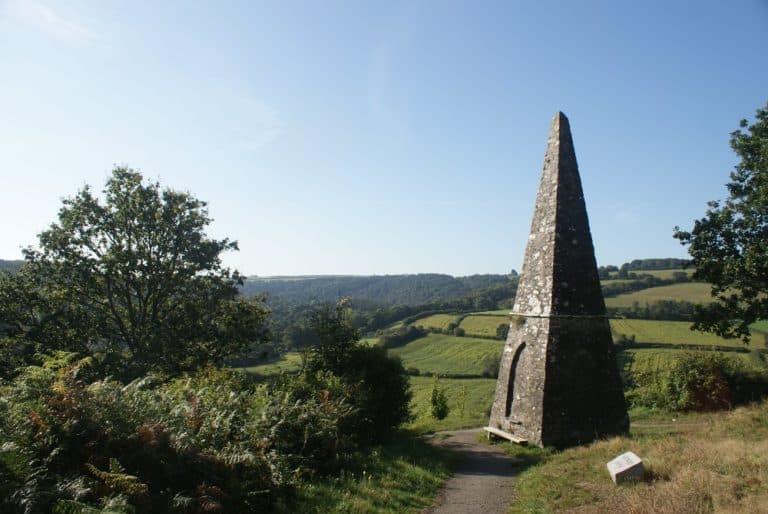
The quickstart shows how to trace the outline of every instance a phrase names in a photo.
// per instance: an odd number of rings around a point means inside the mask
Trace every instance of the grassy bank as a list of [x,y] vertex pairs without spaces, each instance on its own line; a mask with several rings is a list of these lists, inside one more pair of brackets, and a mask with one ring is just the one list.
[[[618,437],[559,452],[508,445],[506,449],[523,468],[517,482],[517,498],[510,511],[516,513],[573,511],[583,513],[619,512],[630,513],[661,512],[689,513],[702,512],[767,512],[768,506],[768,402],[723,413],[688,415],[684,420],[656,422],[652,419],[636,425],[629,437]],[[611,481],[604,464],[614,457],[631,449],[644,460],[647,472],[644,482],[616,487]]]
[[412,435],[404,435],[392,443],[374,448],[355,459],[355,464],[336,478],[318,480],[301,486],[294,500],[281,505],[277,512],[284,514],[296,512],[309,513],[411,513],[419,512],[432,504],[433,498],[445,479],[450,475],[455,458],[450,452],[431,446],[421,439]]

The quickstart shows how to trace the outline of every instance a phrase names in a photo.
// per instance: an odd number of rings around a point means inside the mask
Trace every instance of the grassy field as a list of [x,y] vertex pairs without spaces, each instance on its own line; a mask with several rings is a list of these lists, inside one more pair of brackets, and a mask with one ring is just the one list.
[[435,314],[433,315],[419,319],[411,323],[413,326],[422,326],[426,328],[446,329],[449,324],[457,322],[459,316],[455,314]]
[[[632,429],[631,437],[617,437],[557,452],[506,444],[505,449],[518,463],[521,470],[516,483],[516,498],[510,511],[514,513],[576,511],[580,513],[622,512],[631,513],[660,512],[674,513],[735,512],[768,512],[768,416],[768,403],[739,409],[726,413],[688,415],[686,419],[647,431],[641,426]],[[644,460],[646,475],[643,481],[618,487],[611,482],[605,466],[606,462],[630,449]]]
[[744,347],[740,340],[724,339],[713,334],[694,331],[690,331],[691,322],[625,319],[611,319],[610,324],[614,335],[623,334],[629,336],[634,334],[638,343],[694,344],[699,345],[717,345],[731,347]]
[[266,363],[248,367],[242,369],[247,372],[265,376],[274,375],[284,371],[290,372],[299,370],[301,363],[301,355],[297,352],[289,352],[284,354],[277,360]]
[[467,335],[476,336],[484,336],[495,337],[499,324],[509,325],[510,321],[507,315],[502,316],[492,315],[468,315],[460,322],[460,328],[464,329]]
[[646,275],[651,275],[657,277],[661,279],[672,279],[674,274],[681,272],[685,272],[688,277],[692,276],[695,270],[693,268],[681,269],[657,270],[643,270],[633,271],[639,275],[645,274]]
[[[497,379],[485,378],[459,379],[450,379],[442,378],[438,380],[439,387],[444,387],[449,401],[450,412],[446,418],[438,421],[433,418],[430,413],[431,406],[430,401],[434,378],[430,377],[411,377],[411,387],[413,394],[411,409],[416,418],[407,427],[420,433],[463,428],[484,426],[488,423],[489,409],[493,399]],[[465,397],[463,416],[461,410],[461,401],[463,393]]]
[[428,372],[444,374],[455,374],[482,375],[483,359],[500,353],[504,344],[500,341],[481,339],[474,339],[470,337],[459,337],[437,334],[429,334],[402,347],[391,349],[389,353],[400,356],[406,368],[414,367],[423,372]]
[[709,283],[684,283],[655,287],[634,292],[620,295],[610,298],[606,298],[606,306],[611,307],[631,307],[635,301],[641,306],[645,304],[660,300],[669,300],[688,301],[694,303],[708,303],[712,301]]
[[751,331],[757,332],[768,335],[768,320],[761,320],[751,325],[750,326]]

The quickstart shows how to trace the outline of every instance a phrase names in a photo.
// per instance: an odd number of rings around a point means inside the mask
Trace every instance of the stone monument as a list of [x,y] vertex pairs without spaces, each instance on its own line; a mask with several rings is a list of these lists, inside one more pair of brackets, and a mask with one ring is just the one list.
[[510,317],[511,322],[502,357],[488,431],[515,441],[539,445],[565,446],[589,442],[599,437],[627,433],[629,421],[599,279],[583,193],[568,118],[559,111],[552,121],[540,184],[518,290]]

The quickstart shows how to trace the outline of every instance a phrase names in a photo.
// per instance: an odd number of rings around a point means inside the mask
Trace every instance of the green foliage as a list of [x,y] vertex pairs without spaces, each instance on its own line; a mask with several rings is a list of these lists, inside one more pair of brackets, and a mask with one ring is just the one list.
[[[428,303],[410,303],[408,291],[415,287],[418,294],[434,295],[429,284],[420,283],[421,274],[395,277],[343,277],[352,280],[370,281],[372,298],[341,287],[333,287],[330,299],[335,299],[342,290],[354,298],[356,310],[351,315],[353,325],[366,333],[370,333],[405,325],[434,314],[448,314],[462,312],[493,309],[510,306],[517,288],[518,276],[514,274],[508,276],[496,275],[476,277],[449,278],[465,283],[468,288],[486,284],[490,278],[496,284],[486,288],[469,290],[456,297],[434,293],[435,298]],[[316,308],[316,299],[326,297],[321,295],[300,296],[325,280],[321,276],[304,279],[263,279],[269,282],[285,282],[292,288],[298,288],[299,297],[288,294],[284,296],[280,291],[271,291],[267,299],[271,312],[270,328],[275,335],[276,345],[281,345],[283,350],[304,348],[317,343],[311,324],[306,320]],[[377,283],[378,278],[383,280],[398,279],[390,292],[384,284]],[[383,298],[384,294],[392,295],[392,301],[409,303],[391,305]],[[255,291],[246,281],[245,293],[250,295]],[[442,323],[438,330],[447,330]],[[430,328],[419,322],[414,324]],[[340,277],[329,277],[336,280]]]
[[430,401],[431,407],[431,414],[434,419],[438,420],[442,420],[446,418],[450,411],[448,400],[445,389],[439,386],[438,378],[435,376],[433,384]]
[[739,337],[748,342],[750,324],[762,318],[768,318],[768,105],[756,111],[756,120],[751,126],[747,120],[741,120],[739,129],[731,134],[730,145],[740,160],[731,174],[727,186],[729,197],[723,202],[709,202],[705,217],[695,221],[691,232],[675,227],[675,236],[683,245],[687,245],[695,267],[694,278],[711,283],[715,302],[699,308],[696,315],[695,328],[728,337]]
[[474,290],[482,290],[508,284],[511,278],[506,275],[479,275],[468,277],[456,277],[440,274],[415,274],[411,275],[359,276],[338,276],[276,277],[267,278],[249,277],[244,284],[244,292],[249,295],[265,294],[296,303],[308,303],[312,301],[333,302],[340,296],[354,298],[356,305],[368,301],[389,305],[397,304],[420,305],[445,300],[458,299]]
[[[88,383],[93,359],[78,359],[72,354],[61,353],[44,361],[43,365],[22,368],[15,379],[2,387],[0,407],[0,481],[6,489],[2,507],[32,512],[100,512],[130,512],[222,511],[235,512],[262,510],[271,504],[287,479],[275,472],[289,467],[290,455],[266,452],[273,443],[267,430],[261,431],[257,419],[266,398],[243,374],[211,370],[163,384],[149,377],[125,385],[107,379]],[[131,508],[118,508],[125,503]]]
[[499,373],[501,361],[501,353],[494,353],[496,354],[488,355],[484,356],[482,362],[482,376],[489,378],[497,378]]
[[306,475],[329,473],[338,469],[352,450],[356,449],[354,427],[359,417],[358,409],[354,406],[352,388],[340,378],[329,372],[318,371],[314,373],[306,373],[295,376],[281,375],[273,383],[267,394],[267,400],[256,423],[257,433],[264,434],[262,444],[267,452],[284,456],[276,469],[283,481],[289,481]]
[[326,370],[337,376],[352,389],[352,402],[358,413],[354,426],[349,429],[364,445],[385,440],[391,436],[400,425],[410,419],[409,402],[411,398],[408,377],[399,358],[388,357],[386,348],[360,344],[359,332],[351,324],[351,311],[348,300],[342,300],[333,306],[327,304],[317,310],[312,320],[312,325],[318,335],[318,343],[310,349],[303,373],[311,374]]
[[634,366],[630,375],[626,377],[630,387],[627,397],[632,406],[675,411],[701,411],[727,409],[734,406],[758,400],[768,395],[768,376],[765,369],[746,365],[744,360],[733,358],[717,352],[689,351],[672,353],[667,351],[664,356],[664,366]]
[[499,323],[496,330],[496,335],[497,339],[504,341],[507,339],[508,334],[510,325],[508,323],[502,322],[504,323]]
[[420,326],[408,325],[386,334],[378,338],[378,345],[388,349],[398,347],[425,336],[429,332]]
[[39,235],[39,249],[26,248],[24,269],[15,276],[0,279],[0,317],[5,327],[5,334],[17,344],[23,341],[48,350],[62,349],[84,353],[96,351],[106,356],[102,363],[108,372],[137,376],[148,370],[176,373],[223,361],[224,357],[265,339],[266,309],[257,302],[237,299],[240,276],[221,265],[221,252],[238,249],[235,241],[209,239],[203,232],[210,222],[205,203],[186,193],[160,188],[159,183],[145,183],[139,172],[117,166],[107,182],[102,202],[86,186],[73,197],[64,200],[56,222]]
[[659,270],[665,270],[680,269],[689,266],[691,262],[689,260],[676,258],[649,258],[645,259],[635,259],[622,265],[617,271],[625,270],[630,271],[636,271],[640,270],[644,271]]

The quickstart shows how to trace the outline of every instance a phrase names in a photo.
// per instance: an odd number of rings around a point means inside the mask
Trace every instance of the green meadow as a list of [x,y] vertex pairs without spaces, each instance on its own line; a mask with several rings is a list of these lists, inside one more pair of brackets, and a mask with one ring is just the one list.
[[[448,416],[442,420],[437,420],[432,417],[430,411],[431,407],[430,402],[431,392],[435,382],[434,377],[411,377],[411,389],[413,393],[411,408],[415,418],[407,427],[418,432],[430,432],[482,426],[487,425],[490,408],[494,395],[496,383],[496,378],[471,378],[459,379],[439,378],[437,382],[438,387],[445,388],[449,403],[450,410]],[[462,402],[464,407],[462,414]]]
[[447,329],[449,324],[458,322],[459,317],[457,314],[436,314],[423,318],[419,319],[413,322],[412,325],[417,326],[421,326],[425,328],[429,328],[442,330]]
[[472,375],[481,376],[483,369],[483,359],[499,355],[504,344],[500,341],[467,337],[458,337],[439,334],[430,334],[425,337],[413,341],[404,346],[390,350],[390,354],[399,356],[406,368],[417,368],[423,373]]
[[681,321],[639,320],[635,319],[610,319],[610,325],[615,337],[621,334],[629,336],[634,335],[637,343],[661,343],[677,345],[681,344],[704,345],[717,345],[727,347],[745,347],[739,339],[725,339],[713,334],[689,330],[692,323]]
[[636,301],[641,306],[645,304],[661,300],[667,300],[686,301],[694,303],[708,303],[712,301],[710,290],[711,286],[707,283],[697,282],[682,283],[656,287],[641,290],[630,293],[623,294],[605,299],[606,307],[632,307]]
[[283,372],[294,372],[299,370],[301,366],[301,354],[298,352],[288,352],[283,354],[277,359],[265,363],[243,368],[244,371],[264,376],[274,375]]
[[492,315],[470,315],[463,318],[459,326],[465,330],[466,335],[477,336],[495,337],[499,325],[508,325],[510,321],[507,315],[502,316]]

